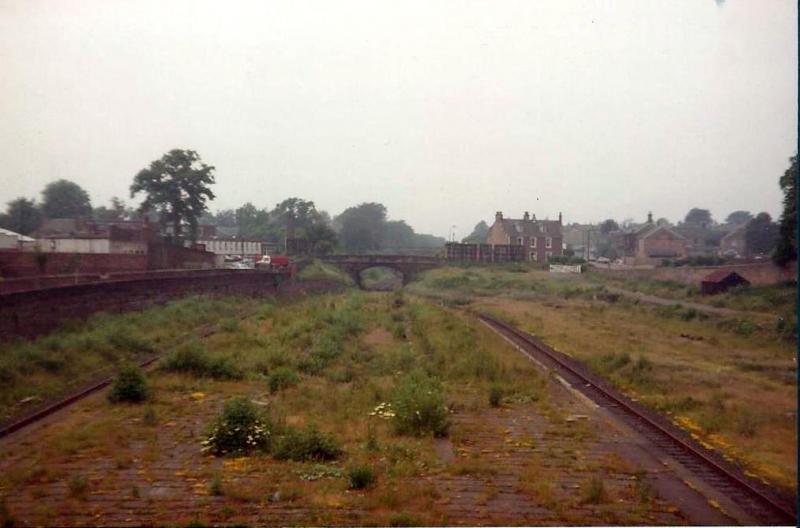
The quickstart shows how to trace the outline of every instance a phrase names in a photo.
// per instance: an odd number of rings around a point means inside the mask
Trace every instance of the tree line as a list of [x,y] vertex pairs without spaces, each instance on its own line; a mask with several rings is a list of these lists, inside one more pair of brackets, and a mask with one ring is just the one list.
[[162,233],[179,244],[184,240],[197,241],[200,224],[214,225],[240,238],[261,240],[280,244],[288,237],[306,240],[314,253],[323,254],[339,250],[351,252],[398,251],[415,248],[436,248],[444,245],[444,238],[417,233],[404,220],[389,220],[386,207],[379,203],[363,203],[346,209],[334,218],[323,210],[318,210],[313,201],[292,197],[277,203],[273,209],[260,208],[249,202],[237,208],[210,212],[208,205],[215,197],[211,187],[215,182],[215,168],[204,163],[195,151],[174,149],[135,174],[129,189],[131,199],[141,194],[145,197],[138,207],[132,207],[119,197],[112,197],[109,206],[93,207],[88,193],[76,183],[63,179],[47,184],[41,194],[41,202],[23,197],[8,202],[6,211],[0,215],[0,227],[25,235],[33,234],[47,219],[64,218],[81,218],[104,222],[115,222],[147,219],[160,226]]

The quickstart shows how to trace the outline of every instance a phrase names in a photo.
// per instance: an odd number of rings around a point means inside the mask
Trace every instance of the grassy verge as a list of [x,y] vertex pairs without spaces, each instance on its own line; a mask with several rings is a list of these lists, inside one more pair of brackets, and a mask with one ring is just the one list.
[[305,266],[297,275],[297,279],[301,281],[322,280],[327,280],[350,286],[355,285],[351,277],[334,266],[326,264],[316,259],[314,259],[311,263]]

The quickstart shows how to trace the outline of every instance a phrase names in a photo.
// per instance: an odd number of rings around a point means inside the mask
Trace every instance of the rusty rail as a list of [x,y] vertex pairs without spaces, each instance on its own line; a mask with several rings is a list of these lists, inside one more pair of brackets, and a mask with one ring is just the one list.
[[753,497],[772,510],[779,522],[791,525],[796,525],[796,514],[791,507],[772,496],[734,468],[717,459],[712,453],[688,438],[677,427],[667,423],[662,423],[662,418],[653,416],[651,411],[639,405],[606,384],[587,371],[585,366],[573,358],[554,350],[535,337],[519,330],[506,322],[486,314],[478,314],[479,319],[499,331],[521,342],[534,351],[546,357],[559,368],[564,370],[580,380],[585,386],[576,388],[585,392],[587,387],[596,391],[620,408],[626,414],[650,428],[686,453],[690,455],[715,472],[721,475],[740,490]]

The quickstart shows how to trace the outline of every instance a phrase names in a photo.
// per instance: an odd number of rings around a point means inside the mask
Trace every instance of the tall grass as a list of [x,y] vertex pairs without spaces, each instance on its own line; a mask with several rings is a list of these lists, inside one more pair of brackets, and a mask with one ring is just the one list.
[[0,420],[6,419],[22,409],[24,400],[32,403],[55,398],[83,383],[112,374],[121,364],[139,361],[201,326],[215,322],[221,317],[252,308],[256,301],[245,299],[216,299],[200,297],[191,297],[139,312],[123,314],[98,314],[83,322],[31,341],[20,339],[0,342]]

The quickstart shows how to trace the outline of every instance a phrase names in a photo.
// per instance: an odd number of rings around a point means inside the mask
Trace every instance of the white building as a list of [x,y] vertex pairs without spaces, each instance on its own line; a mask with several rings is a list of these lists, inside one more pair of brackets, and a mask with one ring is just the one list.
[[6,229],[0,228],[0,250],[5,249],[32,249],[36,242],[36,240],[32,238]]

